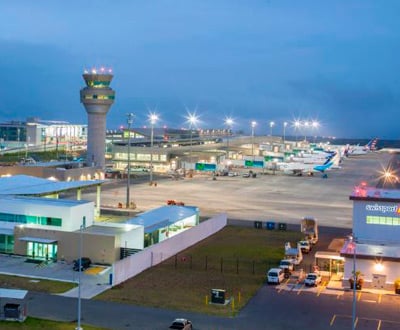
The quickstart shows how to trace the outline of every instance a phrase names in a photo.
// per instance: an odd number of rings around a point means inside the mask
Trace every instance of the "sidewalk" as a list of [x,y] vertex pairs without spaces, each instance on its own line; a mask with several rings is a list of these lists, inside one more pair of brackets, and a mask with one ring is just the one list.
[[[73,271],[72,268],[72,264],[60,262],[52,263],[45,265],[25,262],[27,257],[4,255],[0,255],[0,274],[33,278],[77,283],[79,279],[79,272]],[[112,267],[108,267],[99,273],[94,274],[90,274],[90,272],[81,272],[81,298],[86,299],[90,299],[112,287],[109,284]],[[75,286],[75,288],[67,292],[60,294],[61,296],[72,297],[78,297],[79,288]]]
[[[343,286],[343,285],[342,281],[332,280],[328,283],[326,289],[331,290],[344,291],[348,292],[353,290],[348,286]],[[396,293],[392,290],[379,289],[364,287],[360,290],[357,290],[357,292],[366,292],[374,294],[387,295],[396,295]]]

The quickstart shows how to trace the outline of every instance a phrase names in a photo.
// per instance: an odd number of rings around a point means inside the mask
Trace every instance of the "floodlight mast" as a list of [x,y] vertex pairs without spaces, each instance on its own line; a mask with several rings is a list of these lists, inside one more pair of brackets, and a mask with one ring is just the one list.
[[130,206],[130,178],[131,174],[130,155],[131,133],[131,124],[132,126],[134,116],[132,112],[127,114],[128,133],[128,137],[127,156],[127,178],[126,197],[126,208],[128,209]]

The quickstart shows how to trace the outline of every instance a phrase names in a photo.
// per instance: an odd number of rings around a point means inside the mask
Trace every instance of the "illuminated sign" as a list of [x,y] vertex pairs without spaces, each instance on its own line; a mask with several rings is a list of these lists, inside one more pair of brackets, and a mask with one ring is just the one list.
[[264,167],[264,163],[263,161],[249,160],[245,160],[245,167],[253,167],[262,168]]
[[216,171],[216,164],[199,163],[196,163],[195,166],[195,170],[200,171]]
[[398,205],[381,205],[376,203],[374,204],[366,204],[365,209],[366,211],[373,212],[379,212],[384,214],[387,213],[393,213],[400,214],[400,207],[399,209]]

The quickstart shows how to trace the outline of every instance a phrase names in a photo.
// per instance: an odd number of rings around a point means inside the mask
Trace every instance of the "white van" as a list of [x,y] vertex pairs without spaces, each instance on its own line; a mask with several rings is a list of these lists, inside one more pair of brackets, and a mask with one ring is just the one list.
[[284,279],[284,273],[283,269],[279,268],[272,268],[268,271],[267,276],[267,283],[270,284],[280,284]]

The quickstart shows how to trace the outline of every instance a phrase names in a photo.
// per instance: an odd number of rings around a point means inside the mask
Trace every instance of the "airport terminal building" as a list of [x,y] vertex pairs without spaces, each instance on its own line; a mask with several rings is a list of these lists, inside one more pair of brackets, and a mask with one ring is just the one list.
[[352,238],[346,241],[341,251],[341,255],[346,258],[344,270],[344,286],[348,286],[348,281],[353,275],[354,270],[361,273],[364,281],[364,286],[379,289],[393,289],[393,285],[396,280],[400,278],[400,191],[396,190],[376,188],[372,187],[361,186],[355,188],[349,199],[353,201],[353,233]]
[[[31,260],[42,261],[62,261],[71,262],[78,257],[80,242],[83,246],[83,255],[90,258],[94,263],[105,264],[111,264],[147,247],[167,239],[199,224],[199,209],[195,207],[174,205],[161,207],[141,214],[134,218],[127,216],[125,220],[111,221],[103,221],[100,215],[100,192],[98,188],[96,202],[80,200],[80,190],[85,187],[92,186],[100,186],[103,182],[98,180],[92,181],[59,182],[27,176],[18,176],[0,179],[0,253],[12,254],[24,256]],[[58,199],[58,193],[68,190],[77,190],[77,200],[69,199]]]

